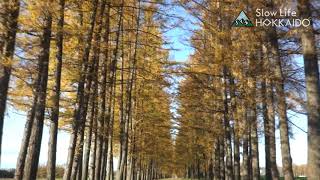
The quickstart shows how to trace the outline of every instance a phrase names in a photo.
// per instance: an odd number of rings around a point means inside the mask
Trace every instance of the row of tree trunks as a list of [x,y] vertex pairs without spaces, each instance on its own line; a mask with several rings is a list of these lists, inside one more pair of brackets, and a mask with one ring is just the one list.
[[108,129],[108,137],[106,141],[107,151],[107,159],[106,163],[107,171],[106,179],[108,180],[112,180],[114,179],[113,166],[113,138],[114,130],[115,108],[115,103],[116,85],[117,67],[118,57],[119,59],[120,41],[121,31],[123,24],[123,12],[124,14],[123,6],[123,2],[122,0],[122,5],[118,7],[118,15],[119,13],[117,25],[116,39],[116,43],[115,47],[113,51],[113,57],[110,64],[110,84],[111,86],[109,92],[109,104],[108,113],[107,117],[109,118]]
[[97,141],[96,143],[100,146],[97,146],[95,165],[95,175],[96,179],[103,179],[105,175],[106,167],[105,168],[106,164],[105,158],[106,154],[105,145],[107,144],[106,139],[106,131],[107,129],[105,124],[107,119],[106,114],[106,92],[110,90],[110,89],[109,85],[107,90],[107,80],[108,66],[109,46],[108,48],[109,40],[109,30],[110,26],[109,24],[110,8],[110,4],[107,4],[107,7],[103,24],[106,28],[102,36],[102,40],[101,41],[105,44],[106,44],[105,48],[101,48],[103,52],[104,55],[100,66],[102,67],[100,81],[100,88],[99,97],[100,101],[99,106],[100,104],[99,110],[98,121],[97,125],[98,125],[97,129],[98,129]]
[[[117,180],[125,180],[127,171],[126,170],[126,166],[128,165],[128,161],[129,139],[129,124],[133,115],[133,100],[132,95],[133,97],[133,91],[136,74],[137,56],[138,43],[139,39],[140,19],[140,14],[141,10],[140,5],[140,0],[138,0],[137,5],[137,11],[135,31],[135,37],[133,53],[131,60],[131,62],[129,62],[129,71],[130,69],[128,80],[127,78],[126,95],[127,97],[126,102],[127,102],[125,106],[124,107],[122,102],[121,106],[122,104],[122,109],[120,123],[120,154],[119,165],[118,169]],[[122,114],[124,110],[125,114]],[[122,70],[122,75],[123,73],[123,68]],[[122,92],[123,90],[123,85],[122,87]],[[122,61],[124,60],[123,58]]]
[[[85,104],[87,103],[87,99],[88,93],[85,93],[85,87],[91,87],[91,80],[88,81],[89,69],[88,70],[89,61],[88,63],[90,53],[95,25],[98,6],[98,0],[92,0],[92,13],[90,19],[90,26],[86,36],[85,44],[83,46],[83,50],[80,54],[80,58],[82,59],[80,79],[78,85],[77,100],[76,109],[75,107],[73,126],[72,133],[70,138],[70,142],[67,161],[65,171],[63,178],[65,180],[69,180],[75,178],[78,166],[79,159],[81,155],[80,152],[81,152],[80,148],[83,137],[84,126],[86,115],[86,108]],[[80,19],[80,24],[82,24],[82,20]],[[94,67],[92,63],[91,69]],[[87,82],[90,83],[90,85],[85,83]],[[81,19],[82,15],[79,15]],[[77,153],[76,151],[77,148]]]
[[34,101],[27,120],[25,128],[24,137],[20,151],[18,160],[22,160],[19,163],[18,161],[15,176],[16,179],[36,179],[38,167],[43,127],[46,102],[47,89],[48,73],[49,57],[51,37],[52,17],[52,13],[49,9],[51,2],[47,2],[44,7],[47,11],[43,12],[44,19],[43,32],[41,39],[41,52],[38,59],[38,70],[37,79],[35,83],[35,92]]

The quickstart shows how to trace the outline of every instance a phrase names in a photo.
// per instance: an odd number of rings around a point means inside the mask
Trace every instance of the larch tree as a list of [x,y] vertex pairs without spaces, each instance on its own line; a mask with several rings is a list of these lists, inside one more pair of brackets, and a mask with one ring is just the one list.
[[56,166],[56,161],[57,141],[58,127],[59,113],[60,103],[61,85],[61,81],[63,53],[63,42],[64,34],[63,30],[64,22],[64,14],[65,2],[64,0],[60,0],[59,3],[58,24],[57,22],[58,26],[56,37],[56,46],[57,50],[56,59],[55,82],[54,93],[53,101],[54,105],[52,109],[50,129],[50,134],[48,155],[47,172],[47,176],[48,180],[54,180],[55,178]]

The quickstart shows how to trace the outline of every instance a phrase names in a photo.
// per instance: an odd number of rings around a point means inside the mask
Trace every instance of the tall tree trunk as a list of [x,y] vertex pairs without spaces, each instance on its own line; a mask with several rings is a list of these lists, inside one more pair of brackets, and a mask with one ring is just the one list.
[[62,62],[63,54],[63,36],[64,14],[64,10],[65,2],[64,0],[60,0],[59,3],[59,12],[58,27],[58,31],[56,36],[57,42],[56,41],[57,50],[56,61],[55,82],[54,92],[53,99],[53,103],[51,119],[50,126],[50,135],[48,147],[49,147],[48,152],[47,173],[47,179],[50,180],[55,180],[56,165],[56,161],[57,139],[58,130],[59,108],[60,97],[61,81]]
[[[125,96],[124,89],[124,72],[125,74],[124,67],[125,62],[124,55],[124,42],[122,42],[121,47],[122,54],[121,55],[121,62],[120,81],[120,85],[119,106],[120,126],[119,124],[120,130],[120,138],[119,136],[120,142],[120,146],[119,161],[117,169],[118,171],[117,178],[120,178],[120,173],[122,158],[124,157],[123,153],[123,149],[125,146],[125,122],[126,124],[125,117],[125,113],[124,100]],[[123,28],[123,20],[121,23],[121,33],[122,41],[124,41],[123,36],[124,33]],[[129,82],[129,77],[128,80]]]
[[4,12],[3,15],[8,17],[4,17],[5,20],[4,25],[7,29],[5,35],[3,45],[1,45],[0,56],[0,161],[1,163],[2,143],[2,137],[3,133],[4,119],[6,107],[7,95],[9,84],[10,77],[11,73],[11,63],[13,59],[14,55],[15,46],[17,29],[18,29],[18,19],[20,7],[20,0],[9,0],[1,3],[3,3]]
[[265,167],[266,173],[265,175],[266,179],[272,179],[272,173],[270,155],[270,127],[269,123],[270,124],[268,116],[267,98],[266,85],[265,79],[264,79],[261,86],[262,102],[262,111],[264,124],[264,128],[265,146]]
[[254,99],[252,99],[252,103],[250,106],[249,112],[249,116],[251,128],[251,149],[252,169],[252,176],[253,180],[257,180],[260,179],[259,157],[259,151],[258,147],[259,143],[258,136],[258,127],[257,129],[258,124],[256,104],[256,99],[255,101],[256,95],[256,82],[255,78],[251,78],[252,82],[252,85],[248,87],[251,89],[252,93],[250,97]]
[[240,180],[241,178],[240,158],[240,146],[239,129],[239,125],[240,121],[241,120],[237,119],[237,109],[236,92],[236,87],[235,82],[233,77],[231,77],[230,80],[230,88],[231,106],[231,113],[233,121],[234,126],[233,124],[232,130],[234,142],[233,143],[234,149],[233,153],[234,151],[234,179],[236,180]]
[[260,179],[259,157],[258,142],[257,123],[258,125],[256,102],[256,78],[254,77],[257,73],[256,72],[256,68],[254,65],[254,58],[253,56],[249,56],[249,75],[248,79],[249,97],[248,95],[249,101],[248,115],[251,131],[251,149],[252,169],[252,176],[253,180],[257,180]]
[[[103,149],[103,158],[101,170],[102,171],[101,178],[102,179],[106,179],[106,175],[107,171],[106,173],[107,167],[107,156],[108,148],[107,143],[109,142],[107,142],[105,137],[104,136]],[[106,136],[106,135],[107,134],[103,135]]]
[[[315,36],[313,32],[313,23],[308,27],[304,27],[301,37],[304,61],[304,66],[306,81],[307,100],[308,122],[308,169],[307,173],[308,175],[308,179],[314,180],[319,179],[320,175],[320,90],[319,69],[316,49],[315,42]],[[311,19],[311,2],[308,0],[299,0],[298,8],[299,8],[301,19]]]
[[[270,27],[272,28],[268,28],[266,35],[267,40],[270,44],[270,49],[271,57],[270,61],[274,66],[273,71],[273,75],[275,79],[274,83],[278,105],[277,110],[279,118],[280,128],[281,153],[282,157],[283,172],[285,180],[293,180],[294,178],[292,166],[292,161],[290,149],[288,124],[287,113],[286,95],[284,88],[284,78],[282,70],[282,65],[279,50],[279,46],[277,32],[275,27]],[[269,0],[266,5],[270,10],[274,10],[274,4],[272,0]]]
[[[244,124],[245,128],[244,133],[245,133],[243,139],[243,179],[245,180],[249,180],[249,173],[250,175],[249,168],[250,164],[249,151],[249,137],[250,127],[248,122],[247,113],[248,112],[244,112]],[[245,110],[247,109],[246,107]]]
[[280,56],[278,51],[279,51],[278,39],[277,37],[276,30],[273,28],[268,32],[269,42],[271,42],[271,52],[273,56],[273,62],[275,66],[274,71],[274,75],[276,79],[275,83],[275,87],[277,96],[278,106],[278,111],[280,126],[280,133],[281,149],[283,169],[284,176],[286,180],[293,180],[294,178],[292,166],[292,162],[290,149],[289,138],[288,122],[287,115],[287,109],[286,98],[284,88],[284,80]]
[[[280,177],[276,161],[276,150],[275,129],[275,117],[274,104],[273,85],[271,82],[270,78],[264,78],[262,85],[263,107],[263,113],[265,124],[264,122],[265,128],[265,135],[268,142],[266,142],[266,162],[269,161],[269,173],[267,177],[266,178],[270,177],[268,178],[275,180],[279,180]],[[263,55],[263,60],[262,65],[266,73],[267,77],[271,76],[269,66],[270,68],[270,63],[268,55],[269,53],[267,48],[264,44],[262,47]]]
[[220,145],[219,151],[220,149],[219,155],[220,161],[219,159],[220,165],[220,177],[221,179],[225,179],[225,159],[224,161],[225,155],[225,143],[224,145],[225,141],[224,142],[225,138],[223,136],[219,138],[219,147]]
[[[95,109],[94,114],[93,125],[93,129],[92,133],[93,143],[90,154],[90,170],[89,179],[95,179],[95,164],[96,156],[95,158],[96,154],[97,140],[97,112]],[[96,109],[96,106],[95,107]]]
[[232,160],[233,159],[232,155],[231,134],[231,130],[229,118],[228,97],[228,89],[227,68],[225,65],[223,69],[224,83],[224,90],[223,95],[224,95],[223,99],[224,103],[224,126],[225,132],[224,130],[225,135],[226,147],[226,173],[225,177],[227,180],[231,180],[234,179],[233,169],[233,165]]
[[43,33],[40,46],[41,48],[41,53],[39,57],[39,61],[38,76],[37,78],[40,83],[37,87],[36,92],[38,95],[35,106],[35,115],[32,127],[32,130],[30,138],[27,157],[24,169],[24,179],[32,180],[36,178],[38,167],[41,145],[42,135],[43,131],[44,117],[45,111],[47,90],[48,72],[49,59],[51,38],[52,14],[49,9],[51,2],[49,1],[46,5],[47,10],[44,16],[44,22]]
[[[106,19],[106,27],[105,32],[103,36],[103,41],[105,44],[103,51],[104,55],[105,59],[104,57],[103,68],[102,73],[104,73],[105,79],[105,87],[107,84],[107,80],[110,80],[110,70],[112,70],[108,67],[112,65],[111,64],[110,62],[112,58],[109,58],[109,52],[111,48],[109,46],[110,23],[110,14],[111,4],[108,0],[107,4]],[[101,175],[101,179],[105,179],[107,175],[107,168],[108,148],[108,127],[110,120],[109,108],[104,108],[107,110],[106,111],[104,115],[103,130],[102,129],[103,137],[103,159],[101,169],[102,173]],[[112,88],[113,86],[112,84],[108,84],[107,89],[105,89],[105,96],[107,96],[107,95]],[[109,98],[105,98],[105,104],[106,102],[110,103],[109,99],[111,99],[111,97],[107,97]],[[109,107],[111,107],[111,104],[108,104]]]
[[257,116],[255,106],[256,105],[254,102],[254,108],[251,113],[252,119],[253,120],[251,124],[252,129],[251,132],[251,147],[252,167],[252,172],[253,180],[258,180],[260,179],[260,175],[259,158],[258,141],[257,124]]
[[[97,76],[95,73],[94,77],[95,81],[94,82],[93,88],[91,88],[91,92],[89,101],[91,102],[91,110],[88,131],[86,138],[86,146],[84,154],[84,165],[82,173],[82,178],[83,180],[88,179],[94,179],[95,171],[95,163],[96,157],[95,159],[96,154],[97,140],[97,121],[98,113],[97,94],[98,89],[97,88],[98,84],[96,76]],[[90,175],[88,174],[89,166],[88,168],[90,162]],[[97,69],[98,63],[95,68]],[[92,142],[93,140],[93,146],[92,144],[91,146]]]
[[234,174],[235,180],[239,180],[241,179],[241,175],[239,174],[241,174],[240,161],[240,145],[238,132],[237,132],[239,128],[238,127],[238,122],[235,122],[234,133]]
[[34,121],[35,112],[36,102],[37,97],[38,99],[38,95],[39,94],[35,93],[31,110],[29,111],[25,125],[22,142],[21,143],[19,155],[17,161],[15,173],[15,180],[21,180],[23,179],[23,175],[26,157],[31,134],[33,121]]
[[221,179],[220,172],[220,147],[219,142],[218,140],[215,144],[214,151],[214,178],[215,180],[219,180]]
[[140,18],[141,9],[140,6],[140,0],[138,0],[138,4],[137,6],[138,10],[136,20],[136,26],[135,31],[136,29],[135,38],[135,43],[134,52],[132,60],[132,64],[129,65],[130,74],[129,75],[128,83],[126,91],[127,97],[127,102],[125,110],[126,110],[125,119],[120,123],[121,125],[121,142],[122,140],[121,147],[121,158],[118,175],[118,179],[116,180],[123,180],[125,177],[125,167],[127,163],[128,146],[128,142],[129,134],[128,135],[129,129],[129,124],[130,120],[132,117],[132,105],[133,107],[132,98],[133,88],[135,77],[136,72],[137,56],[138,44],[139,38]]
[[279,180],[280,178],[280,177],[276,161],[276,148],[275,129],[275,116],[274,103],[273,86],[269,79],[266,83],[267,87],[267,109],[269,124],[269,129],[268,127],[269,133],[269,137],[270,143],[269,141],[270,151],[270,163],[272,175],[272,179],[275,180]]
[[96,131],[92,129],[95,128],[94,125],[93,127],[96,116],[95,118],[95,98],[93,98],[94,96],[92,97],[91,98],[91,110],[89,124],[87,128],[87,131],[85,144],[85,148],[83,161],[82,180],[84,180],[88,179],[89,164],[90,156],[90,152],[92,141],[93,137],[92,139],[93,131]]

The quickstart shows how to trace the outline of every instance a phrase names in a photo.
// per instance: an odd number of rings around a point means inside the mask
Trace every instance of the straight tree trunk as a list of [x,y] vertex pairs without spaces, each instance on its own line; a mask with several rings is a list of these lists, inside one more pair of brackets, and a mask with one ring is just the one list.
[[96,98],[91,98],[92,101],[91,106],[91,111],[89,123],[87,130],[86,140],[85,143],[85,147],[83,164],[83,168],[82,173],[83,173],[82,178],[82,180],[84,180],[88,179],[89,175],[88,177],[89,166],[90,152],[92,141],[93,128],[96,128],[94,127],[93,126],[93,122],[95,118],[95,103],[94,99]]
[[219,180],[221,179],[220,172],[220,157],[219,159],[220,153],[219,155],[220,151],[219,140],[216,144],[215,142],[214,155],[214,178],[215,180]]
[[[106,103],[106,70],[107,72],[106,65],[106,59],[103,59],[102,66],[103,68],[101,78],[101,83],[99,95],[100,103],[99,101],[98,116],[98,130],[96,158],[95,173],[95,177],[97,180],[100,179],[101,173],[101,168],[103,137],[103,132],[102,132],[104,124],[105,119]],[[97,22],[97,31],[94,38],[94,41],[96,44],[93,49],[94,54],[94,58],[97,62],[99,64],[100,47],[102,27],[107,25],[103,23],[103,17],[104,17],[109,20],[109,16],[105,16],[105,12],[106,0],[103,0],[101,3],[100,10],[97,16],[98,17]],[[98,72],[98,68],[96,71]],[[105,30],[108,31],[110,30]],[[97,88],[99,87],[98,85]]]
[[250,144],[250,156],[249,156],[251,160],[250,169],[252,168],[252,171],[249,173],[253,180],[259,180],[260,178],[259,156],[258,141],[258,135],[257,128],[258,124],[257,111],[257,105],[256,100],[257,96],[256,94],[257,84],[255,75],[258,73],[256,71],[257,67],[255,61],[256,57],[252,54],[251,53],[248,57],[248,76],[247,80],[248,94],[247,100],[248,106],[247,106],[249,126]]
[[50,125],[50,134],[48,148],[49,146],[48,152],[47,173],[47,179],[50,180],[55,180],[56,165],[56,161],[57,139],[58,130],[59,108],[60,97],[61,81],[62,62],[63,54],[63,36],[64,14],[64,10],[65,2],[64,0],[60,0],[59,3],[59,12],[58,27],[58,31],[56,36],[57,42],[56,41],[57,50],[56,61],[55,82],[54,92],[52,113]]
[[1,45],[0,56],[0,161],[1,163],[2,143],[2,137],[3,133],[4,119],[6,107],[7,95],[12,68],[11,65],[14,56],[16,37],[18,26],[18,19],[20,7],[20,0],[8,0],[4,2],[2,2],[5,13],[3,14],[8,17],[2,18],[5,19],[4,25],[7,29],[4,39],[3,45]]
[[235,122],[234,135],[234,174],[235,180],[239,180],[241,179],[241,175],[239,174],[241,174],[240,157],[240,147],[239,136],[237,130],[238,132],[238,122]]
[[233,165],[232,160],[233,159],[232,155],[231,134],[231,130],[229,118],[228,98],[228,92],[227,73],[227,67],[225,66],[223,71],[224,81],[224,93],[223,91],[224,97],[224,123],[226,147],[226,173],[225,178],[226,180],[230,180],[234,179],[233,169]]
[[294,178],[292,166],[292,161],[290,149],[289,138],[288,122],[287,115],[287,109],[286,98],[284,88],[284,79],[282,69],[281,61],[279,53],[279,49],[278,40],[276,32],[277,31],[273,28],[268,32],[269,41],[271,44],[271,52],[273,56],[273,62],[275,66],[274,71],[274,75],[276,79],[275,83],[274,83],[277,95],[278,107],[278,111],[280,126],[280,134],[281,148],[282,160],[283,170],[284,176],[286,180],[293,180]]
[[230,80],[230,88],[231,104],[232,118],[233,116],[234,125],[231,131],[233,132],[233,136],[234,140],[233,144],[234,148],[234,179],[236,180],[240,180],[241,178],[240,156],[240,146],[239,129],[239,119],[236,119],[237,113],[237,107],[236,96],[235,94],[236,90],[235,85],[234,78],[231,77]]
[[107,142],[105,137],[104,136],[103,149],[103,156],[102,167],[101,172],[102,170],[101,179],[106,179],[107,162],[107,158],[108,146],[107,147],[108,142]]
[[[40,83],[37,87],[36,92],[38,95],[35,106],[35,115],[32,127],[32,130],[30,138],[27,157],[24,169],[24,179],[31,180],[36,179],[38,167],[40,153],[42,136],[43,131],[44,117],[45,111],[47,90],[48,72],[49,58],[51,37],[52,15],[51,11],[48,9],[44,15],[44,22],[43,33],[40,46],[41,48],[41,53],[39,57],[39,61],[38,76],[37,78]],[[51,2],[49,1],[46,8],[49,8]]]
[[[250,164],[249,153],[249,136],[250,127],[247,119],[247,112],[244,112],[245,126],[245,133],[243,139],[243,179],[245,180],[249,180],[249,173],[250,175],[249,168]],[[247,109],[246,107],[245,109]]]
[[[308,122],[308,162],[307,171],[308,179],[313,180],[319,179],[320,175],[320,90],[319,69],[316,49],[316,45],[315,36],[313,32],[313,22],[309,27],[305,27],[302,29],[301,40],[303,52],[304,62],[304,66],[306,82],[307,100]],[[310,0],[298,0],[298,8],[300,12],[300,17],[303,19],[310,19],[312,14],[311,13],[312,6]]]
[[264,79],[261,86],[262,102],[262,106],[264,126],[265,147],[265,164],[266,176],[265,174],[266,179],[272,179],[271,161],[270,158],[270,128],[269,130],[270,125],[268,124],[270,124],[268,116],[267,98],[266,85],[266,80]]
[[274,104],[274,100],[273,89],[272,91],[273,86],[269,79],[266,83],[267,87],[267,110],[269,123],[269,129],[268,127],[269,133],[269,137],[270,143],[269,141],[270,151],[270,162],[272,177],[273,180],[279,180],[280,178],[280,177],[276,161],[276,148],[275,129],[275,115]]
[[[117,166],[118,172],[117,176],[119,179],[121,164],[123,156],[124,157],[123,153],[123,149],[125,146],[125,122],[126,124],[125,117],[125,112],[124,101],[125,97],[124,88],[124,66],[125,62],[124,55],[124,43],[122,42],[121,49],[122,52],[121,57],[121,62],[120,81],[120,85],[119,106],[120,126],[119,124],[120,130],[119,138],[120,140],[120,150],[119,159],[118,168]],[[123,38],[124,31],[123,30],[123,20],[121,23],[121,33],[122,41],[125,40]],[[129,51],[131,51],[131,46],[130,49]],[[128,80],[129,82],[129,77]]]
[[[108,66],[111,66],[109,55],[110,48],[109,47],[110,24],[110,12],[111,6],[110,2],[107,2],[106,23],[106,30],[104,31],[103,40],[105,47],[103,50],[104,56],[103,67],[102,71],[104,78],[102,78],[102,83],[105,83],[106,88],[104,93],[105,95],[106,96],[112,88],[112,84],[108,84],[108,87],[107,84],[107,80],[110,80],[110,74]],[[110,121],[109,110],[106,106],[105,108],[106,113],[105,111],[103,122],[103,131],[102,129],[103,137],[103,153],[102,151],[103,159],[101,169],[101,179],[105,179],[106,178],[108,151],[108,126]],[[109,99],[111,99],[111,97],[107,97],[110,98],[108,99],[105,96],[105,103],[110,102]],[[111,103],[107,105],[111,107]]]
[[251,131],[250,130],[251,140],[251,149],[252,169],[252,176],[253,180],[259,180],[260,178],[259,158],[258,142],[257,123],[256,102],[255,97],[256,99],[256,82],[255,78],[249,78],[249,81],[251,81],[249,87],[250,90],[251,88],[250,97],[252,102],[250,103],[249,114],[249,119]]
[[[257,124],[257,120],[256,109],[253,109],[252,114],[253,122],[251,123],[252,127],[251,136],[251,144],[252,150],[251,148],[252,154],[251,152],[252,162],[252,172],[253,180],[258,180],[260,179],[260,175],[259,158],[258,141]],[[252,107],[255,108],[255,107],[256,106]]]
[[225,140],[224,142],[225,138],[223,137],[224,136],[220,137],[219,144],[220,142],[219,147],[220,145],[219,151],[220,149],[219,155],[220,161],[219,159],[220,165],[220,177],[221,179],[225,179],[225,159],[224,161],[225,155],[225,144],[224,146]]
[[34,96],[33,100],[33,104],[31,110],[29,111],[25,125],[23,137],[21,144],[20,149],[19,155],[17,161],[15,173],[15,180],[21,180],[23,179],[23,175],[26,157],[31,134],[33,121],[34,121],[35,112],[36,102],[37,97],[38,99],[38,95],[37,92]]
[[[280,177],[276,161],[276,150],[275,129],[275,117],[274,104],[273,85],[271,82],[270,78],[264,78],[262,85],[263,107],[263,112],[265,129],[266,143],[265,147],[266,155],[266,164],[268,160],[268,164],[270,165],[266,166],[271,170],[266,170],[269,171],[266,178],[272,179],[275,180],[279,180]],[[267,73],[267,77],[271,76],[269,68],[270,68],[270,64],[268,56],[268,52],[267,48],[264,44],[262,47],[263,56],[264,60],[262,64],[263,67],[265,72]]]
[[96,155],[97,139],[97,113],[95,109],[94,114],[93,125],[93,129],[92,133],[93,143],[90,154],[90,170],[89,179],[95,179],[95,165]]

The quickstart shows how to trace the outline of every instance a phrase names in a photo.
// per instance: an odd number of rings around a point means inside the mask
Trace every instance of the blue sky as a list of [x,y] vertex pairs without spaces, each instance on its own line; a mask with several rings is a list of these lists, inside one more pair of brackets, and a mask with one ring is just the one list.
[[[3,146],[1,161],[1,168],[15,168],[15,166],[20,148],[22,138],[25,124],[26,120],[26,114],[22,112],[14,110],[13,108],[8,108],[4,123]],[[69,141],[69,134],[65,132],[60,130],[58,135],[57,156],[57,164],[64,164],[67,158],[67,152]],[[41,149],[40,158],[39,162],[42,165],[46,164],[47,158],[48,147],[49,131],[47,126],[44,127]]]

